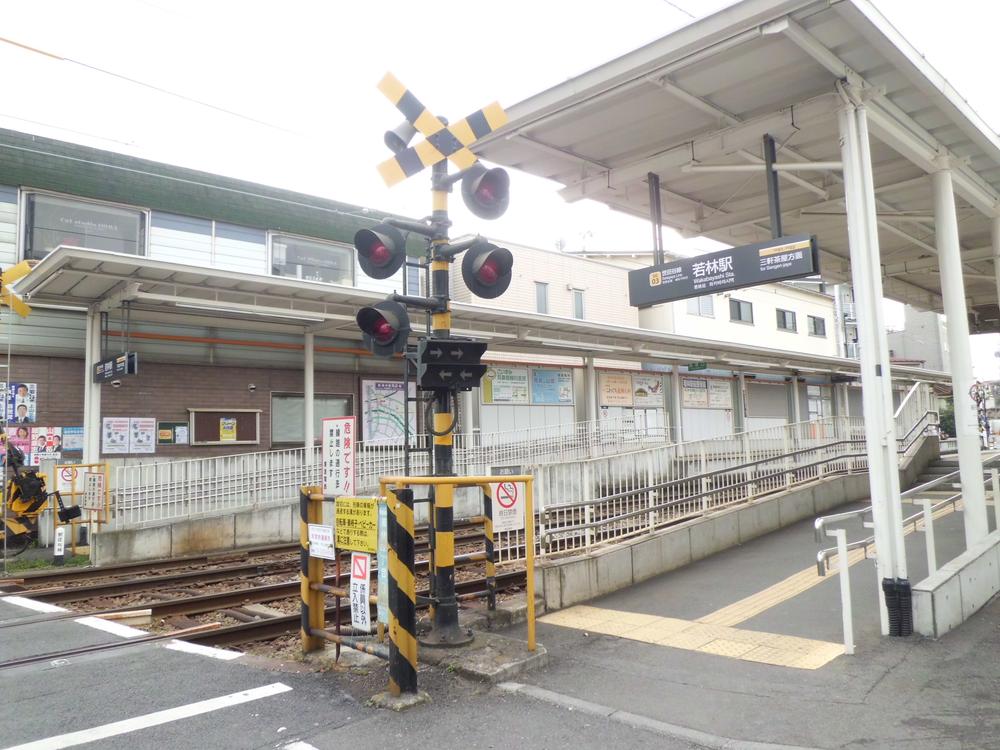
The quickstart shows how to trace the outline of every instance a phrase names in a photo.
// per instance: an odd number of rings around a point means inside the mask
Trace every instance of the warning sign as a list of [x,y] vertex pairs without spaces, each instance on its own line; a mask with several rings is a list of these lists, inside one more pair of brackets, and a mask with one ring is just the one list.
[[335,503],[335,524],[338,547],[343,550],[349,550],[376,554],[378,537],[377,498],[338,497]]
[[105,506],[105,474],[102,472],[84,472],[84,490],[82,506],[84,509],[98,511],[103,510]]
[[351,610],[351,619],[353,627],[366,633],[371,630],[370,606],[369,600],[370,592],[370,554],[353,551],[351,558],[350,598]]
[[493,527],[495,532],[523,530],[525,522],[525,514],[524,483],[518,482],[503,482],[493,485],[492,513],[493,517]]
[[60,493],[68,495],[81,489],[76,485],[79,481],[79,474],[78,469],[72,466],[61,466],[58,472],[58,484],[57,488]]
[[334,532],[334,526],[318,524],[308,524],[309,555],[313,557],[331,560],[336,560]]

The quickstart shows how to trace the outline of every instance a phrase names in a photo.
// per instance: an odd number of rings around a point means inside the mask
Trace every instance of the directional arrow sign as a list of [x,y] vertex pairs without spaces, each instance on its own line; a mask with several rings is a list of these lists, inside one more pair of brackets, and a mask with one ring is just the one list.
[[470,339],[442,338],[423,341],[418,346],[416,361],[419,387],[425,390],[468,390],[476,386],[487,369],[481,362],[482,355],[486,350],[486,343]]

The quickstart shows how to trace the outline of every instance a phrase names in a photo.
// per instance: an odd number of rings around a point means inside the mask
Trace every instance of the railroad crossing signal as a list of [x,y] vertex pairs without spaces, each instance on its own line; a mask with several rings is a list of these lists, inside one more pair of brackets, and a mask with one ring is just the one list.
[[5,305],[9,307],[21,317],[27,317],[31,312],[31,307],[22,301],[9,287],[13,283],[26,275],[31,271],[31,267],[27,261],[23,261],[0,273],[0,306]]
[[366,275],[377,280],[392,277],[402,266],[406,259],[405,240],[401,232],[396,227],[382,222],[371,229],[362,229],[355,234],[354,245],[358,255],[359,264]]
[[499,247],[488,242],[483,242],[472,246],[464,255],[462,263],[463,280],[470,291],[477,296],[489,299],[497,298],[504,293],[510,285],[512,276],[513,256],[509,249]]
[[356,316],[357,323],[363,334],[363,340],[367,349],[377,356],[388,357],[405,351],[410,328],[409,316],[404,304],[387,300],[360,309]]
[[487,348],[487,344],[479,341],[451,338],[429,338],[419,342],[417,350],[417,380],[419,387],[425,390],[470,390],[478,385],[488,366],[481,364],[481,359]]

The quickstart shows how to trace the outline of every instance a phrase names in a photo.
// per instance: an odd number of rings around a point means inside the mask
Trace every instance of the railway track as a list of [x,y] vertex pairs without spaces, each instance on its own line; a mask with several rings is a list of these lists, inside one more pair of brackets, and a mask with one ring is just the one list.
[[[274,601],[298,595],[299,581],[268,586],[251,587],[240,590],[210,594],[199,597],[187,597],[141,606],[150,610],[153,617],[200,614],[224,610],[230,607],[257,601]],[[272,639],[298,632],[300,625],[300,614],[269,617],[182,636],[188,642],[214,646],[231,646]],[[182,634],[176,632],[156,633],[116,642],[51,652],[0,662],[0,670],[93,653],[126,648],[175,639]],[[87,616],[99,616],[136,610],[136,605],[92,612],[69,612],[26,618],[0,623],[0,627],[28,627],[43,622]],[[496,582],[498,592],[525,585],[525,571],[514,571],[497,575]],[[456,582],[456,593],[470,595],[486,592],[486,578],[477,578]],[[327,620],[337,617],[338,609],[335,605],[325,608]],[[350,617],[350,604],[342,604],[339,610],[340,617]],[[423,589],[416,593],[425,598],[430,591]],[[336,576],[331,576],[327,581],[336,582]],[[425,608],[425,604],[418,603],[418,609]]]

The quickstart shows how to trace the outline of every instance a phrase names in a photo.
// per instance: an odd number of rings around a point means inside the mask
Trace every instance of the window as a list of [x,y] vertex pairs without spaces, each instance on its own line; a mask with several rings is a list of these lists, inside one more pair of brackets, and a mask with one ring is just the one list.
[[24,257],[28,259],[41,259],[61,244],[135,255],[145,255],[146,215],[143,211],[40,194],[26,193]]
[[[271,444],[302,444],[304,439],[304,394],[274,393],[271,397]],[[319,440],[321,436],[322,419],[330,417],[349,416],[353,413],[351,396],[326,394],[314,394],[314,417],[313,434],[315,440]]]
[[777,329],[793,332],[797,332],[796,316],[795,312],[779,309],[777,309]]
[[809,420],[832,416],[833,411],[832,390],[829,386],[821,386],[807,385],[807,407]]
[[687,313],[707,317],[714,317],[714,301],[712,296],[704,296],[700,297],[687,299]]
[[576,289],[572,290],[573,317],[579,319],[584,319],[584,294],[583,290]]
[[539,282],[535,281],[536,307],[536,313],[548,314],[548,284],[543,282]]
[[354,282],[354,253],[352,248],[341,245],[277,234],[271,237],[271,265],[273,275],[351,286]]
[[808,326],[809,334],[815,336],[825,337],[826,335],[825,319],[820,317],[810,315],[808,318]]
[[753,316],[752,303],[735,299],[730,299],[730,311],[731,321],[748,323],[753,324]]

